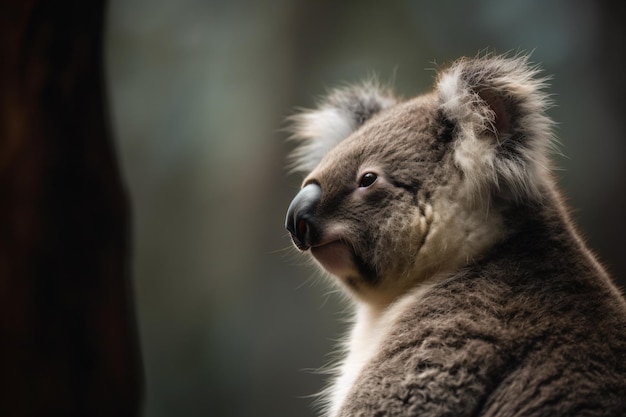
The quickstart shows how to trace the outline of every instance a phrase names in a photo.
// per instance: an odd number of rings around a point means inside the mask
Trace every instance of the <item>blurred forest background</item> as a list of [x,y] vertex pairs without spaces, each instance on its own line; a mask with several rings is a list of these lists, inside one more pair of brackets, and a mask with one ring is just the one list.
[[559,178],[587,240],[624,287],[626,274],[626,156],[624,106],[624,4],[610,1],[501,1],[497,0],[419,1],[380,1],[205,0],[112,0],[109,4],[106,44],[107,77],[116,145],[133,207],[134,288],[145,376],[145,416],[314,416],[311,396],[322,388],[325,377],[312,371],[326,364],[344,325],[340,298],[293,249],[283,226],[285,209],[299,186],[300,178],[286,175],[284,165],[289,148],[284,120],[298,107],[310,107],[330,87],[376,74],[384,81],[389,80],[405,98],[431,89],[435,66],[489,48],[498,52],[533,51],[532,60],[554,77],[549,90],[558,105],[549,111],[556,120],[564,157],[556,156]]

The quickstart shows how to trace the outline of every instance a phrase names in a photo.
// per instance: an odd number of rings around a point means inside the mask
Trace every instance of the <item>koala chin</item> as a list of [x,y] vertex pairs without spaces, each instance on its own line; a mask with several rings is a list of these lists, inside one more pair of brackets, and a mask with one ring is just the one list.
[[325,417],[371,416],[626,416],[626,301],[577,233],[551,173],[549,152],[553,145],[552,121],[545,112],[551,104],[545,91],[546,81],[524,56],[489,56],[461,59],[439,72],[432,92],[407,100],[397,99],[390,90],[371,81],[331,92],[315,109],[292,116],[293,138],[298,141],[291,168],[304,174],[303,186],[287,209],[286,226],[297,249],[312,256],[347,293],[354,304],[354,320],[329,387],[321,394]]

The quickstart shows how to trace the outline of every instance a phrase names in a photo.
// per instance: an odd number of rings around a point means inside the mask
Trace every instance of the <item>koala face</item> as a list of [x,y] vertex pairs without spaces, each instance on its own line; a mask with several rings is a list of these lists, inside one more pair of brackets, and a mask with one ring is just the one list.
[[418,252],[433,220],[430,197],[450,175],[442,170],[450,156],[449,133],[441,125],[431,103],[433,97],[423,97],[382,112],[349,137],[337,145],[304,180],[303,195],[316,193],[316,200],[307,201],[309,213],[308,236],[300,237],[295,233],[294,240],[302,250],[310,249],[313,256],[329,272],[337,276],[355,293],[375,292],[377,297],[388,297],[398,290],[398,281],[415,269]]
[[[296,136],[304,142],[296,152],[296,163],[307,173],[302,188],[287,210],[286,226],[299,250],[308,251],[326,271],[335,276],[355,297],[383,306],[411,287],[459,267],[483,253],[503,236],[501,208],[518,200],[540,198],[537,176],[544,160],[538,147],[544,146],[537,136],[545,137],[548,122],[537,115],[537,107],[545,107],[545,98],[538,91],[539,83],[528,88],[528,69],[521,60],[498,59],[458,62],[440,75],[434,92],[400,103],[385,91],[368,86],[337,91],[317,110],[295,116]],[[535,117],[533,128],[526,128],[529,117]],[[525,90],[517,86],[523,79]]]

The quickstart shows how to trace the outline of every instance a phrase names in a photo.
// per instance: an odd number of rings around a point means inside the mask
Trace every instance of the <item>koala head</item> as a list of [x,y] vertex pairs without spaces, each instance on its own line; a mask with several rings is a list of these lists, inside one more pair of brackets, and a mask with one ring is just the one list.
[[293,156],[293,168],[306,174],[302,187],[288,208],[286,225],[297,248],[310,253],[326,271],[335,276],[358,299],[383,306],[412,287],[459,268],[481,255],[504,236],[503,211],[512,205],[540,203],[549,174],[546,148],[550,145],[552,123],[544,113],[549,103],[542,89],[546,81],[537,77],[537,69],[528,65],[527,57],[487,57],[459,60],[438,73],[433,92],[408,100],[400,100],[373,82],[334,91],[314,110],[304,112],[293,117],[294,136],[300,143]]

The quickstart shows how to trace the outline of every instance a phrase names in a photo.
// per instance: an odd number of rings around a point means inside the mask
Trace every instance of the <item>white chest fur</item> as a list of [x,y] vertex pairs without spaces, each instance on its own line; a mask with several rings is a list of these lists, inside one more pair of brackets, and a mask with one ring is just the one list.
[[327,391],[328,409],[326,416],[333,417],[337,415],[346,398],[363,369],[376,355],[396,322],[404,315],[405,311],[419,299],[431,286],[423,285],[410,292],[397,300],[385,309],[377,309],[369,305],[361,304],[357,305],[354,324],[346,344],[346,357],[337,365],[337,377]]

